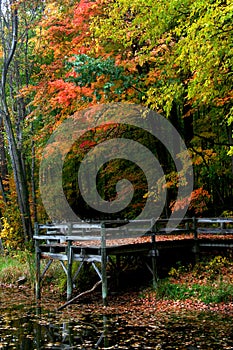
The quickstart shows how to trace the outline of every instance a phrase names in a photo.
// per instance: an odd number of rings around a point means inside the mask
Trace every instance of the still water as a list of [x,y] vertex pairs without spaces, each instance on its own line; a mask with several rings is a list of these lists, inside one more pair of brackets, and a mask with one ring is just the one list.
[[156,314],[156,309],[154,312],[140,308],[124,308],[124,312],[117,313],[117,308],[114,308],[115,313],[96,313],[81,304],[72,306],[69,311],[61,312],[50,311],[46,308],[42,309],[33,305],[26,305],[19,302],[7,307],[1,298],[0,303],[0,350],[17,349],[29,350],[38,349],[119,349],[154,349],[158,350],[177,349],[195,350],[199,349],[210,350],[233,349],[233,324],[231,316],[210,312],[189,312]]

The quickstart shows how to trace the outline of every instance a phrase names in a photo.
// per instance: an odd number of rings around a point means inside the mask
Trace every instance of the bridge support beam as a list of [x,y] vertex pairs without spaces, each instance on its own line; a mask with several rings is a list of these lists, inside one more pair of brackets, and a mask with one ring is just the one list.
[[103,305],[106,306],[107,304],[107,277],[106,268],[107,263],[106,244],[106,234],[105,225],[103,224],[101,224],[101,266],[102,284],[102,295]]

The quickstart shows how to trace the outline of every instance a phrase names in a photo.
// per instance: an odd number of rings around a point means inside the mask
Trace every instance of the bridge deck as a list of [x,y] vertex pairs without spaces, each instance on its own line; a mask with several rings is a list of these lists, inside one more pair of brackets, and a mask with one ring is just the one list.
[[[233,219],[217,218],[212,219],[206,218],[197,219],[183,219],[173,231],[169,232],[166,226],[168,220],[151,220],[136,222],[135,231],[117,227],[109,227],[110,222],[100,223],[51,224],[45,225],[36,225],[34,238],[36,247],[36,297],[40,299],[40,285],[43,278],[53,261],[58,261],[60,262],[67,277],[67,299],[71,299],[73,284],[79,273],[82,267],[85,263],[91,263],[102,283],[102,296],[104,304],[106,304],[107,296],[107,280],[106,267],[108,263],[113,261],[111,257],[115,256],[116,264],[115,269],[120,269],[120,264],[117,263],[121,256],[139,256],[147,259],[146,263],[152,274],[154,287],[157,282],[157,265],[158,255],[169,249],[171,255],[182,248],[191,254],[198,255],[201,249],[208,247],[211,248],[233,248]],[[81,262],[76,272],[72,274],[72,265],[75,260]],[[45,267],[41,272],[41,259],[49,259]],[[149,266],[148,262],[149,258],[151,262]]]

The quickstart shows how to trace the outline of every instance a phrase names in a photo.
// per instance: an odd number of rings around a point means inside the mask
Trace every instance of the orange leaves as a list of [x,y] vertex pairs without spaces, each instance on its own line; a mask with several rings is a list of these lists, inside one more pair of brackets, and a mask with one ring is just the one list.
[[175,201],[172,202],[170,208],[172,212],[181,210],[182,209],[190,202],[189,209],[190,210],[194,211],[195,214],[201,214],[205,211],[207,210],[207,205],[211,199],[211,195],[208,192],[201,187],[199,189],[193,190],[190,197],[186,197],[182,199]]
[[89,45],[85,45],[84,42],[87,38],[89,41],[89,25],[90,17],[95,13],[94,3],[90,1],[82,0],[79,2],[74,3],[69,1],[66,2],[62,2],[61,6],[52,2],[48,3],[45,10],[45,15],[40,24],[40,34],[37,39],[41,43],[40,46],[41,56],[49,55],[52,51],[54,59],[62,58],[72,56],[70,55],[79,53],[79,48],[82,52],[84,47],[90,49]]
[[69,82],[65,82],[64,80],[60,79],[57,80],[52,82],[49,82],[49,92],[52,93],[57,92],[56,96],[52,98],[51,102],[56,106],[56,104],[61,104],[67,107],[71,104],[71,101],[77,97],[77,94],[76,87],[73,83]]
[[[33,115],[43,114],[45,123],[51,123],[51,112],[54,116],[54,112],[62,118],[73,113],[80,107],[79,102],[86,105],[87,101],[93,100],[93,86],[84,87],[64,80],[71,77],[75,78],[76,74],[74,71],[67,73],[67,69],[64,63],[71,60],[74,54],[86,53],[91,50],[91,39],[89,31],[90,19],[96,12],[96,2],[86,0],[82,0],[78,2],[73,2],[69,0],[55,2],[55,1],[48,2],[45,9],[44,16],[40,23],[40,27],[36,28],[37,36],[35,45],[37,53],[40,57],[39,64],[37,68],[38,73],[34,76],[35,82],[28,88],[23,91],[25,95],[31,95],[33,98],[32,104],[35,108],[33,110]],[[86,100],[82,99],[84,95]]]
[[208,149],[204,150],[200,147],[195,149],[195,153],[192,160],[194,165],[200,165],[204,163],[205,164],[207,164],[213,160],[213,158],[216,158],[217,154],[213,149]]
[[74,23],[76,26],[80,26],[84,24],[85,20],[89,17],[89,18],[96,13],[96,8],[97,10],[96,3],[88,0],[81,0],[76,6],[74,10]]

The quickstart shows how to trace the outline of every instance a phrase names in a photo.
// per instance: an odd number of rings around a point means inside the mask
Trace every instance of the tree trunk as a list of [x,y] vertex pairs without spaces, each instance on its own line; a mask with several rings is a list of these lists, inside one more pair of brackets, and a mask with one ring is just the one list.
[[[7,195],[6,193],[7,191],[4,185],[3,180],[6,179],[6,178],[8,174],[7,164],[5,148],[5,142],[3,133],[4,125],[3,127],[3,122],[1,119],[0,124],[0,192],[2,196],[4,203],[7,203]],[[2,217],[2,214],[1,215]]]
[[10,1],[11,11],[12,30],[11,41],[8,46],[10,48],[5,52],[3,62],[1,82],[1,102],[2,108],[1,112],[8,143],[8,147],[16,186],[17,196],[22,222],[25,242],[29,241],[32,237],[32,228],[29,205],[27,189],[26,178],[23,170],[23,166],[21,156],[17,146],[9,111],[7,102],[6,93],[6,82],[8,70],[15,53],[17,43],[18,29],[18,18],[17,9],[15,5],[14,0]]

